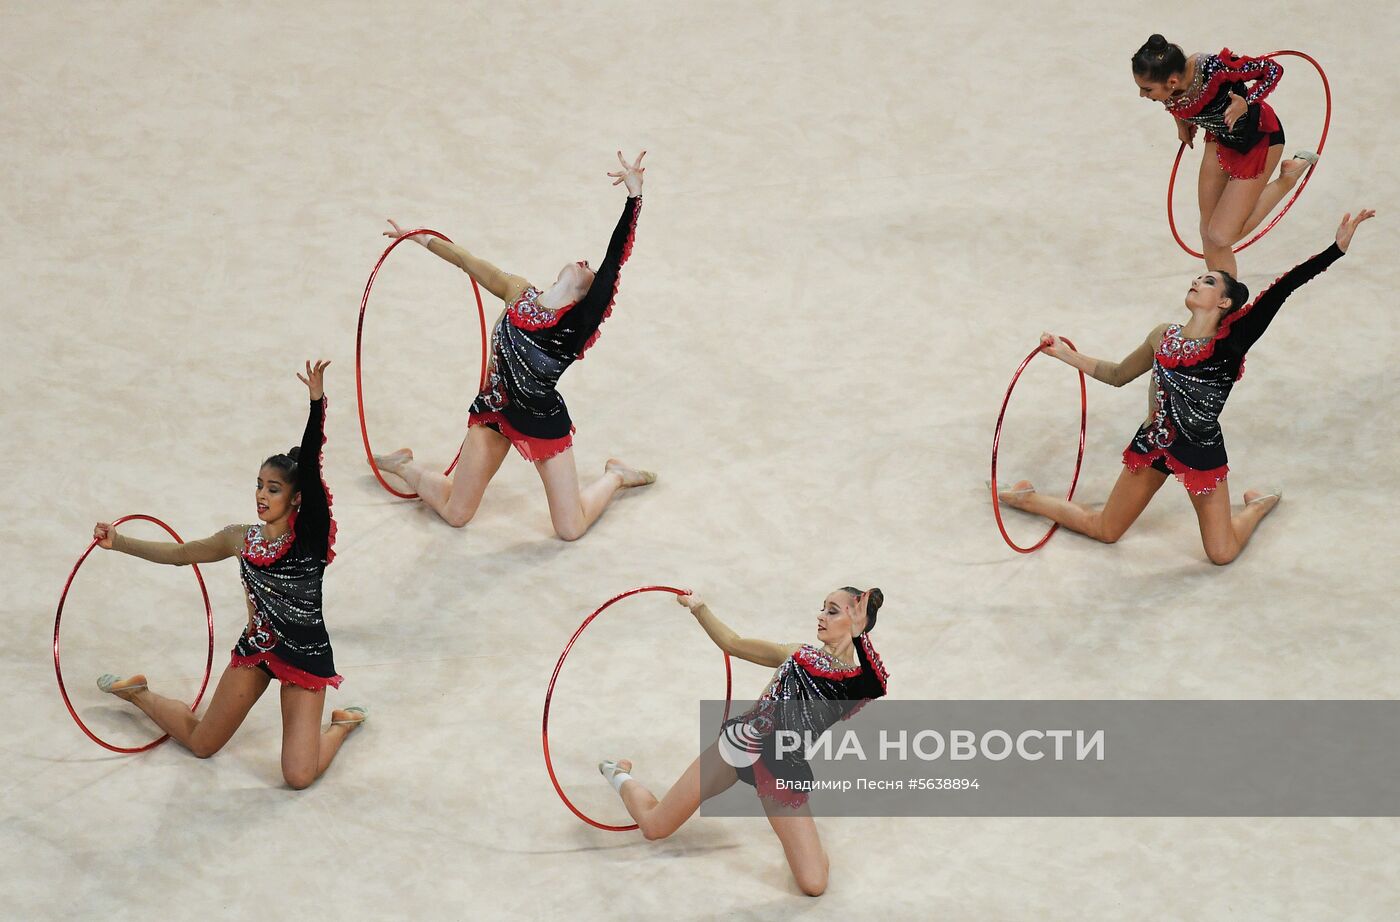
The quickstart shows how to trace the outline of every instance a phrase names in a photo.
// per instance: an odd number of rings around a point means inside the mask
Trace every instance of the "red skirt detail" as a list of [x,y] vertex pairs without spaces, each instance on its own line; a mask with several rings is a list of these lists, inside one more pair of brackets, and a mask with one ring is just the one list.
[[1123,463],[1131,471],[1135,472],[1147,467],[1160,457],[1190,494],[1196,495],[1205,495],[1213,492],[1228,475],[1228,465],[1209,470],[1202,471],[1191,468],[1175,458],[1163,447],[1146,454],[1136,452],[1130,447],[1123,451]]
[[290,665],[279,658],[272,652],[268,651],[245,657],[232,652],[229,666],[244,668],[254,668],[264,664],[282,684],[289,684],[315,691],[319,691],[329,686],[338,688],[343,680],[343,676],[337,675],[329,678],[314,675]]
[[[1242,153],[1218,144],[1216,154],[1220,166],[1231,178],[1244,180],[1252,179],[1261,175],[1264,171],[1271,143],[1271,136],[1281,128],[1281,124],[1275,112],[1267,102],[1260,102],[1260,112],[1259,129],[1261,133],[1260,139],[1248,152]],[[1216,141],[1214,134],[1207,132],[1206,137],[1207,143]]]
[[480,425],[491,425],[509,440],[524,459],[531,462],[545,461],[572,447],[572,433],[561,438],[547,439],[529,437],[511,425],[501,412],[489,412],[487,413],[471,413],[469,419],[469,428]]

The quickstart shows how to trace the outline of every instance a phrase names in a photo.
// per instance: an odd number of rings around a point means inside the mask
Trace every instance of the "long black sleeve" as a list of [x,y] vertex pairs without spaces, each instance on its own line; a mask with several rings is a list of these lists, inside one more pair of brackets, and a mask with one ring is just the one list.
[[324,440],[323,429],[326,402],[324,398],[310,402],[309,413],[297,460],[297,486],[301,496],[301,503],[295,526],[296,540],[320,559],[326,559],[330,550],[331,522],[329,498],[322,476],[321,455]]
[[612,235],[605,258],[596,271],[594,280],[585,296],[570,310],[569,326],[590,334],[605,318],[607,310],[614,301],[621,267],[626,263],[631,251],[636,222],[641,206],[641,196],[627,198],[622,214]]
[[1334,243],[1327,249],[1292,269],[1260,294],[1236,319],[1230,321],[1229,333],[1224,342],[1231,351],[1242,357],[1263,334],[1288,297],[1300,287],[1324,271],[1345,253]]

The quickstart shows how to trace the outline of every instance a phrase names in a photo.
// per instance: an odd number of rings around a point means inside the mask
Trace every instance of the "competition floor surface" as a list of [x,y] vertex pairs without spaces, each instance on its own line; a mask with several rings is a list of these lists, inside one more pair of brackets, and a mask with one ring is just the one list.
[[[801,897],[766,821],[700,817],[662,844],[585,827],[554,796],[539,749],[540,707],[556,656],[582,618],[611,594],[650,582],[695,588],[740,633],[793,642],[813,639],[816,607],[833,587],[880,585],[888,598],[875,636],[897,698],[1391,698],[1397,696],[1395,414],[1400,356],[1395,21],[1390,5],[1219,4],[663,3],[147,3],[12,5],[5,15],[0,257],[5,457],[0,666],[8,706],[0,746],[0,914],[9,918],[844,918],[1395,918],[1394,819],[818,819],[833,871],[826,896]],[[1377,207],[1343,261],[1295,295],[1255,350],[1224,416],[1233,491],[1283,484],[1287,496],[1234,565],[1208,564],[1186,495],[1170,483],[1123,541],[1109,548],[1064,532],[1029,558],[1003,545],[983,491],[996,412],[1010,374],[1043,329],[1071,337],[1088,354],[1120,359],[1157,323],[1186,318],[1181,298],[1199,267],[1171,241],[1162,204],[1175,134],[1162,109],[1137,98],[1127,59],[1155,30],[1194,51],[1303,49],[1327,66],[1336,100],[1329,145],[1310,187],[1285,220],[1239,262],[1254,291],[1330,243],[1342,212]],[[172,743],[139,757],[112,756],[82,736],[56,694],[50,651],[54,603],[95,522],[141,511],[192,537],[252,518],[257,463],[298,441],[305,414],[301,361],[329,357],[326,468],[340,529],[326,612],[344,685],[328,703],[373,708],[324,778],[302,793],[281,784],[277,696],[268,694],[222,753],[200,762]],[[365,465],[354,414],[353,347],[357,302],[387,218],[438,229],[504,268],[545,285],[567,260],[600,260],[623,199],[605,177],[618,150],[648,150],[644,207],[614,313],[595,349],[562,379],[585,477],[614,455],[660,473],[657,485],[624,495],[579,543],[555,540],[536,472],[512,455],[464,531],[381,491]],[[627,817],[594,763],[620,756],[659,794],[696,755],[696,700],[723,695],[721,659],[684,609],[658,594],[619,604],[578,642],[556,692],[550,730],[556,769],[583,810],[615,823]],[[408,246],[381,273],[366,333],[366,397],[376,445],[447,463],[463,435],[480,345],[465,275]],[[100,552],[86,565],[64,612],[64,672],[85,720],[128,745],[151,738],[147,722],[92,687],[98,673],[145,670],[156,690],[191,695],[203,666],[202,609],[190,574]],[[1002,436],[1001,473],[1062,492],[1072,468],[1079,407],[1070,369],[1043,359],[1022,378]],[[1103,500],[1145,407],[1144,380],[1117,391],[1092,381],[1081,499]],[[1272,96],[1294,148],[1317,136],[1322,91],[1300,64]],[[245,619],[234,562],[204,567],[216,611],[216,677]],[[1195,227],[1195,152],[1177,195],[1183,227]],[[759,694],[766,670],[735,661],[735,697]],[[1009,511],[1012,534],[1031,541],[1044,525]]]

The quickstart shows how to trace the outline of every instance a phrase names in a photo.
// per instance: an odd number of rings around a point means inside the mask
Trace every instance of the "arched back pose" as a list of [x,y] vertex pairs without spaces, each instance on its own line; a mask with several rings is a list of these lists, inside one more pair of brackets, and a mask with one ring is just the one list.
[[[1178,139],[1192,147],[1198,127],[1206,129],[1206,141],[1198,182],[1202,250],[1207,266],[1237,274],[1233,245],[1261,223],[1298,181],[1306,167],[1318,159],[1315,153],[1302,150],[1279,166],[1285,138],[1281,123],[1271,106],[1263,101],[1278,84],[1284,70],[1274,59],[1239,56],[1223,48],[1219,54],[1184,54],[1181,48],[1155,33],[1132,57],[1132,70],[1141,97],[1162,103],[1176,121]],[[1278,166],[1278,178],[1269,181]]]
[[[456,265],[508,305],[494,325],[487,383],[471,405],[468,430],[452,480],[415,460],[409,448],[374,458],[381,469],[397,475],[449,524],[461,528],[474,517],[485,490],[512,445],[527,460],[534,463],[544,485],[554,530],[565,541],[581,538],[621,489],[653,483],[655,475],[609,458],[602,476],[581,490],[571,447],[574,428],[564,401],[556,389],[559,378],[600,336],[600,326],[611,313],[622,267],[631,252],[643,185],[642,153],[631,166],[617,153],[623,169],[607,174],[626,186],[629,195],[604,259],[596,273],[583,261],[566,264],[546,292],[517,276],[508,274],[458,246],[422,234],[413,238],[441,258]],[[401,237],[403,230],[391,220],[386,236]]]
[[[598,768],[619,793],[629,813],[648,841],[668,837],[691,817],[703,801],[726,790],[739,780],[754,786],[800,888],[808,895],[820,895],[827,887],[829,863],[807,803],[807,792],[778,785],[777,780],[810,784],[813,775],[800,752],[777,758],[774,719],[789,729],[819,734],[837,720],[857,710],[863,701],[885,696],[888,674],[869,637],[884,596],[878,588],[865,591],[847,587],[828,594],[817,619],[817,644],[795,645],[744,638],[716,618],[701,599],[693,595],[679,597],[714,642],[727,654],[777,669],[758,702],[749,712],[726,722],[719,738],[696,759],[660,801],[631,776],[632,764],[629,760],[605,761]],[[812,725],[793,726],[795,701],[810,705],[801,709]]]
[[107,674],[98,679],[99,688],[135,704],[169,735],[201,759],[211,756],[228,742],[273,678],[280,680],[283,727],[282,772],[290,787],[307,788],[327,769],[347,735],[366,717],[364,707],[333,711],[330,726],[320,729],[327,685],[340,686],[322,613],[322,582],[325,568],[334,557],[335,524],[321,470],[324,411],[323,373],[329,363],[319,361],[297,377],[309,387],[310,411],[300,446],[268,458],[259,470],[255,494],[259,524],[231,525],[205,539],[183,543],[136,540],[120,534],[108,523],[97,523],[93,534],[101,546],[162,564],[185,565],[238,557],[248,610],[247,623],[203,717],[196,717],[185,703],[153,693],[142,673],[123,679]]
[[1286,273],[1249,304],[1247,288],[1226,272],[1213,269],[1194,279],[1184,302],[1192,317],[1187,323],[1156,326],[1144,343],[1117,364],[1076,353],[1058,336],[1042,334],[1042,350],[1097,379],[1118,388],[1151,370],[1147,419],[1123,454],[1125,468],[1102,509],[1039,494],[1026,480],[999,494],[1003,503],[1054,520],[1068,528],[1107,543],[1116,542],[1134,522],[1170,473],[1185,485],[1196,511],[1205,551],[1212,562],[1224,565],[1236,559],[1258,524],[1281,499],[1280,491],[1244,493],[1245,507],[1232,517],[1227,484],[1227,455],[1218,419],[1235,382],[1242,376],[1246,352],[1261,337],[1287,297],[1345,254],[1357,226],[1376,214],[1368,209],[1343,216],[1334,245]]

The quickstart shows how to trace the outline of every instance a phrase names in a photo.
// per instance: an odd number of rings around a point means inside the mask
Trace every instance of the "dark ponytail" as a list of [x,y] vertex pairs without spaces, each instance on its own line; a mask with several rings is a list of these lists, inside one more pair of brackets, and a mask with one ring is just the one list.
[[297,470],[297,462],[300,452],[300,446],[294,446],[288,452],[271,455],[263,463],[263,467],[271,467],[279,471],[287,480],[289,484],[293,483]]
[[[883,592],[878,587],[868,590],[869,596],[867,603],[867,621],[866,626],[862,634],[867,634],[874,630],[878,611],[884,602]],[[859,597],[864,591],[847,585],[842,590]]]
[[1156,83],[1164,83],[1173,75],[1183,73],[1186,67],[1186,59],[1181,47],[1169,42],[1161,34],[1153,34],[1138,50],[1132,57],[1132,68],[1135,75]]

